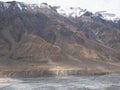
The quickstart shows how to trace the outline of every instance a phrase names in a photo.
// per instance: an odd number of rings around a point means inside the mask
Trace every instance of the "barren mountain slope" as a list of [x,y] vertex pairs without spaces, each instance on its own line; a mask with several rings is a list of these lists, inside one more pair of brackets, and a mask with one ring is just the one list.
[[[120,52],[104,44],[99,42],[92,38],[87,38],[86,33],[81,30],[78,30],[78,29],[77,25],[76,27],[72,24],[70,24],[69,19],[62,16],[57,13],[53,12],[49,10],[49,16],[48,14],[43,8],[35,7],[34,9],[29,6],[22,4],[24,3],[12,2],[8,2],[13,5],[8,7],[10,8],[5,8],[1,9],[0,14],[0,47],[0,75],[3,76],[12,76],[11,72],[15,74],[13,76],[19,75],[17,76],[22,76],[22,74],[31,75],[35,76],[35,73],[37,77],[38,72],[43,71],[49,72],[51,71],[55,72],[60,70],[64,71],[67,70],[73,72],[73,71],[77,72],[77,71],[81,72],[78,74],[94,74],[111,73],[120,72],[119,67],[120,69]],[[17,7],[18,4],[22,5],[27,8],[25,8],[21,9]],[[5,4],[2,1],[1,4]],[[74,73],[72,74],[76,74],[78,73]]]

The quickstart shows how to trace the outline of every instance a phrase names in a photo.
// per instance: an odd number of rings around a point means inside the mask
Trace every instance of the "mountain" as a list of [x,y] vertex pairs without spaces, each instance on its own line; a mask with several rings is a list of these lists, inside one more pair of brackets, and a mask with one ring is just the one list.
[[48,3],[43,3],[39,6],[34,4],[27,4],[20,2],[13,1],[11,2],[0,2],[0,40],[0,70],[1,68],[0,75],[2,77],[34,77],[50,75],[59,75],[57,74],[65,75],[69,75],[95,74],[118,73],[120,72],[119,67],[120,69],[120,35],[119,20],[116,22],[110,20],[106,20],[88,11],[86,11],[81,15],[77,17],[66,17],[58,13],[57,9],[61,7],[57,6],[53,6],[46,4]]

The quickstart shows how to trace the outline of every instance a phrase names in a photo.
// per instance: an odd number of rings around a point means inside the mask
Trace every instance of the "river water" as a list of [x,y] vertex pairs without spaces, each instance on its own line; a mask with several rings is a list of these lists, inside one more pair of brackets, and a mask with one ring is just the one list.
[[0,81],[0,90],[120,90],[120,75],[118,74],[113,74],[111,75],[94,76],[88,76],[72,77],[73,76],[69,77],[46,77],[42,78],[44,77],[38,78],[27,78],[17,79],[5,78],[1,78]]

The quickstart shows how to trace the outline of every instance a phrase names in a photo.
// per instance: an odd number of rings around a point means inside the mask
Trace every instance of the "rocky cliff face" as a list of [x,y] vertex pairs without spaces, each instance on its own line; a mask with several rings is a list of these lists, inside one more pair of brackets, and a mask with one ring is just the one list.
[[88,12],[79,17],[73,18],[69,17],[65,17],[56,12],[56,7],[49,6],[45,3],[44,2],[41,6],[24,4],[25,3],[18,2],[12,1],[14,2],[0,2],[0,37],[0,63],[1,75],[10,74],[8,73],[15,72],[33,72],[37,70],[40,72],[40,70],[48,70],[46,71],[56,70],[56,71],[69,69],[72,71],[77,70],[82,72],[91,73],[105,73],[120,72],[119,67],[120,69],[120,50],[119,52],[120,46],[120,35],[119,22],[117,22],[107,21],[97,16],[93,16],[93,14]]

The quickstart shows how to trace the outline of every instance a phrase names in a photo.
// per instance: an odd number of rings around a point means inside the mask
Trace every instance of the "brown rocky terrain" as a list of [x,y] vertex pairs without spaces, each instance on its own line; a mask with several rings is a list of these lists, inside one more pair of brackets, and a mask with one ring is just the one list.
[[[107,23],[107,25],[101,21],[96,20],[92,22],[87,22],[83,20],[81,18],[76,20],[71,20],[70,18],[66,18],[60,15],[55,11],[45,8],[34,7],[34,9],[29,6],[25,6],[23,3],[17,2],[6,2],[10,4],[9,8],[0,8],[0,76],[9,77],[31,77],[55,75],[78,75],[99,74],[116,73],[120,73],[120,50],[119,52],[120,46],[120,29]],[[22,6],[22,10],[18,8],[18,4]],[[0,5],[4,6],[4,2],[0,2]]]

